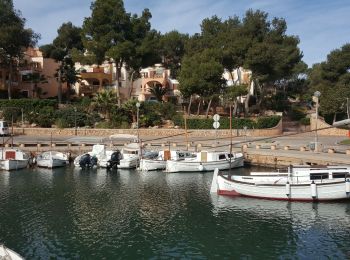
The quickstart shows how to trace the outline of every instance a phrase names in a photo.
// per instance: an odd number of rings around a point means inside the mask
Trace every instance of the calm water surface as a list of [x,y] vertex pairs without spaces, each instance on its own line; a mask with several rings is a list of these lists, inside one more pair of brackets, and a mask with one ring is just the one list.
[[[284,258],[293,259],[350,259],[350,203],[293,203],[242,198],[231,198],[209,194],[212,173],[198,174],[166,174],[162,172],[142,172],[121,170],[115,173],[108,173],[104,170],[83,171],[71,168],[53,170],[31,169],[8,173],[0,171],[0,241],[29,259],[165,259],[170,258],[219,259],[235,259],[239,258],[256,259]],[[236,173],[245,173],[250,169],[238,169]]]

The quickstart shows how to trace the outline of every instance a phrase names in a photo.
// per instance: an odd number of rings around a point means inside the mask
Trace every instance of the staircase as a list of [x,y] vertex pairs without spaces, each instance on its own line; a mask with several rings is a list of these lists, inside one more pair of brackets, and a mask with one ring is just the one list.
[[287,117],[284,117],[282,123],[283,121],[283,134],[286,135],[292,134],[296,134],[300,132],[300,125],[298,121],[293,121]]

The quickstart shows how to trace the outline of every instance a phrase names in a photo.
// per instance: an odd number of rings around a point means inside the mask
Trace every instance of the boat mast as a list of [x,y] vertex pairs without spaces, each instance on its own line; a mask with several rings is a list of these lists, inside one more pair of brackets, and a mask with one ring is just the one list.
[[185,106],[184,115],[185,130],[186,145],[186,149],[188,152],[188,140],[187,125],[187,119],[186,108]]
[[232,106],[230,103],[230,161],[229,174],[231,177],[231,169],[232,167],[231,168],[232,158],[232,137],[233,139],[232,134]]

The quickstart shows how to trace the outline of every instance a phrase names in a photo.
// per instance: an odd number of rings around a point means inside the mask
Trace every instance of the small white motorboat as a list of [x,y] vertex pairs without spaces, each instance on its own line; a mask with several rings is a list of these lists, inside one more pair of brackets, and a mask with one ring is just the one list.
[[141,158],[140,163],[139,170],[144,171],[159,170],[163,170],[166,168],[166,164],[168,160],[182,160],[186,158],[193,158],[196,156],[194,153],[186,151],[177,151],[163,150],[158,152],[159,153],[154,156],[156,157],[145,158]]
[[69,164],[69,156],[68,154],[56,151],[46,151],[48,152],[44,152],[36,156],[36,162],[38,167],[49,168],[61,167],[65,166]]
[[157,152],[151,151],[144,149],[141,145],[141,143],[135,142],[134,143],[130,143],[125,145],[121,150],[121,156],[120,163],[118,167],[118,168],[122,169],[126,169],[135,168],[137,167],[142,157],[147,158],[154,156],[158,153]]
[[24,258],[17,253],[1,244],[0,245],[0,260],[24,260]]
[[30,157],[29,154],[26,153],[18,149],[14,148],[3,148],[1,149],[0,150],[0,169],[9,171],[10,170],[15,170],[25,168],[28,166]]
[[168,160],[166,163],[166,172],[193,172],[212,171],[217,168],[220,170],[226,170],[232,168],[242,167],[244,164],[244,157],[242,153],[217,152],[217,151],[212,152],[206,151],[203,151],[196,153],[194,158],[185,158],[181,160]]
[[249,175],[243,176],[224,174],[220,172],[216,169],[213,176],[211,192],[216,192],[220,195],[243,196],[267,199],[306,201],[316,201],[335,200],[350,199],[350,166],[303,166],[290,166],[288,172],[253,172]]

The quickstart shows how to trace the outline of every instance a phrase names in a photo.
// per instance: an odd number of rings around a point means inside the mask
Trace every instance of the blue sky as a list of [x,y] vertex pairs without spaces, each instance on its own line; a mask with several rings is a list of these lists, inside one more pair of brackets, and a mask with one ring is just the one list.
[[[346,43],[350,43],[350,1],[346,0],[147,0],[124,0],[126,11],[139,14],[145,8],[149,8],[153,16],[151,21],[153,28],[164,33],[175,29],[183,33],[193,34],[200,31],[200,24],[203,19],[215,15],[224,19],[234,15],[242,16],[248,8],[259,9],[269,13],[270,18],[281,17],[286,19],[288,27],[288,34],[298,35],[301,41],[300,47],[304,54],[304,61],[310,66],[315,63],[324,61],[329,52],[340,47]],[[27,21],[26,26],[41,34],[40,44],[50,43],[56,37],[58,27],[64,22],[70,21],[77,26],[81,26],[85,17],[90,16],[90,0],[13,0],[16,9],[20,10]]]

